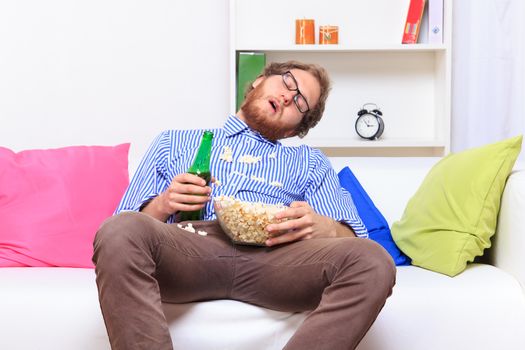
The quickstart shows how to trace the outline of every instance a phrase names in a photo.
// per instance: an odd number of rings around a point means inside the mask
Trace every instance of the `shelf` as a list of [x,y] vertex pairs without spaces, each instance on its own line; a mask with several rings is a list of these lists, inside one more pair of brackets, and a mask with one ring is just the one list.
[[[284,146],[305,144],[320,149],[328,155],[341,156],[444,156],[450,152],[451,101],[451,50],[452,5],[450,0],[444,0],[443,44],[431,44],[422,36],[417,44],[400,44],[410,0],[396,0],[352,1],[326,0],[320,8],[319,2],[304,0],[268,0],[263,2],[256,0],[230,0],[230,13],[232,22],[230,27],[231,49],[230,62],[232,72],[237,72],[237,58],[239,52],[263,52],[267,62],[283,62],[293,60],[318,64],[326,69],[332,82],[332,89],[326,105],[322,122],[310,131],[304,139],[295,138],[283,141]],[[295,45],[295,18],[314,18],[317,25],[334,24],[339,26],[339,45]],[[382,111],[386,129],[381,139],[373,141],[360,139],[355,132],[355,122],[357,114],[366,103],[374,103]],[[236,79],[232,79],[230,83],[232,111],[235,107]]]
[[300,45],[278,46],[248,47],[240,47],[236,48],[236,51],[251,52],[255,51],[260,52],[296,52],[300,53],[309,52],[321,52],[335,53],[340,52],[344,53],[361,52],[429,52],[442,51],[446,50],[446,46],[441,44],[440,45],[422,44],[400,44],[380,45],[372,44],[370,45]]
[[320,148],[365,148],[397,148],[416,147],[423,148],[428,147],[433,148],[446,147],[446,142],[441,140],[427,139],[393,138],[395,139],[366,140],[355,137],[351,137],[347,138],[318,138],[304,139],[294,138],[282,141],[283,144],[291,146],[296,146],[302,144],[306,144],[313,147]]
[[444,156],[448,147],[446,141],[426,139],[390,139],[368,140],[359,139],[356,137],[349,138],[317,139],[302,140],[294,138],[281,141],[285,146],[298,146],[304,144],[321,150],[327,157],[429,157]]

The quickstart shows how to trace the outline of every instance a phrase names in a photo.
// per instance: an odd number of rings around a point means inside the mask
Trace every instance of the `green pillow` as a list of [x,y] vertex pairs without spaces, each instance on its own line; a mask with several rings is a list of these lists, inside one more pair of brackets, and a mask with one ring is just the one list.
[[394,223],[391,229],[392,235],[398,247],[412,259],[412,264],[451,276],[455,276],[466,268],[467,262],[473,261],[475,257],[482,254],[484,249],[490,247],[490,238],[495,232],[502,193],[508,176],[519,154],[523,136],[519,136],[499,142],[449,155],[436,164],[429,172],[418,190],[408,203],[401,220]]

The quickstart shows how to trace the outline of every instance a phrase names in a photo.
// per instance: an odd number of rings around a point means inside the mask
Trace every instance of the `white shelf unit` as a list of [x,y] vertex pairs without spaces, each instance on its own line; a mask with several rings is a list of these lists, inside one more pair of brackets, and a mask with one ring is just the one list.
[[[282,142],[291,145],[303,143],[319,148],[329,155],[370,156],[420,156],[424,155],[439,156],[447,154],[450,148],[451,88],[451,0],[444,0],[444,32],[442,44],[427,44],[423,27],[420,34],[421,43],[408,45],[400,44],[408,6],[410,0],[326,0],[322,2],[307,0],[268,0],[263,2],[256,0],[230,0],[231,71],[236,72],[236,57],[239,52],[265,52],[267,62],[293,59],[320,64],[327,69],[332,80],[333,87],[327,103],[323,119],[304,139],[292,138]],[[339,25],[339,45],[295,45],[295,21],[299,18],[315,18],[317,37],[319,25]],[[375,103],[383,113],[385,130],[381,139],[374,141],[362,140],[356,135],[354,126],[357,113],[365,103]],[[232,111],[235,106],[236,77],[233,73],[230,85]]]

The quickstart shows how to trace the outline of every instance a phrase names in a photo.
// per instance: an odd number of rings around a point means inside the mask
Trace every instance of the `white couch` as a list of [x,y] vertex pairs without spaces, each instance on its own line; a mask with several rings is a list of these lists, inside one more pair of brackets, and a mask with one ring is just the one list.
[[[525,286],[525,171],[515,170],[509,178],[503,197],[497,232],[493,240],[494,246],[488,253],[484,263],[471,264],[464,272],[453,278],[412,266],[398,267],[397,283],[391,296],[374,324],[359,346],[359,350],[482,349],[525,349],[525,299],[523,286]],[[94,271],[90,269],[48,268],[1,268],[0,273],[0,349],[9,350],[88,350],[109,349],[109,344],[98,303]],[[176,349],[281,349],[306,315],[277,312],[230,300],[219,300],[181,305],[164,305]],[[408,200],[437,158],[333,158],[333,164],[337,170],[348,164],[390,224],[399,219]]]

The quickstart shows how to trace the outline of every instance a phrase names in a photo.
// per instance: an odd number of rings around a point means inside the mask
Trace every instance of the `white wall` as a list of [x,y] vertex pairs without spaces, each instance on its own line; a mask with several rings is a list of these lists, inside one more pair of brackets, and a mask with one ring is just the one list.
[[227,0],[182,1],[178,0],[90,0],[1,0],[0,5],[0,145],[16,150],[57,147],[68,145],[132,143],[132,163],[136,162],[137,154],[142,154],[153,137],[164,128],[199,128],[220,126],[229,112],[228,26],[229,16]]

